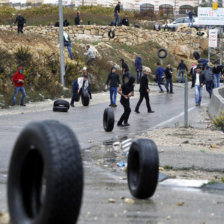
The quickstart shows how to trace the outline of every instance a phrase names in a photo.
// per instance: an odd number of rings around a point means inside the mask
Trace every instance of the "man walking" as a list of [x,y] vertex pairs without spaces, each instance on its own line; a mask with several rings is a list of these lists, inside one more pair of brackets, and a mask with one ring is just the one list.
[[18,94],[19,90],[22,94],[22,98],[20,104],[20,106],[27,106],[24,104],[24,100],[26,96],[26,95],[24,87],[24,78],[25,80],[23,72],[22,67],[19,67],[17,72],[13,75],[13,79],[12,79],[14,83],[15,87],[14,93],[13,102],[12,106],[14,106],[16,102],[16,98]]
[[130,74],[128,65],[125,63],[124,59],[121,59],[122,67],[122,84],[126,83],[125,82],[125,78],[126,76],[129,80],[130,77]]
[[166,68],[164,74],[165,72],[166,82],[166,87],[167,93],[169,93],[173,94],[173,88],[172,73],[173,75],[172,69],[170,64],[168,64]]
[[205,66],[203,73],[205,78],[206,89],[209,94],[210,98],[211,98],[213,90],[213,88],[214,82],[213,84],[214,77],[210,67],[207,65],[206,64],[206,68]]
[[[178,71],[179,69],[178,78],[178,82],[180,82],[184,83],[185,82],[184,77],[185,70],[188,71],[188,69],[186,65],[182,59],[177,68]],[[182,79],[181,77],[182,74]]]
[[71,47],[71,40],[69,35],[64,31],[63,33],[64,41],[64,46],[67,47],[70,57],[71,61],[73,58]]
[[165,84],[163,83],[164,77],[164,73],[165,71],[161,66],[159,62],[157,62],[156,78],[158,85],[160,89],[160,93],[163,93],[164,92],[162,86],[163,85]]
[[219,88],[220,86],[220,80],[221,70],[217,63],[215,63],[213,69],[212,70],[214,77],[214,88]]
[[18,34],[21,33],[23,33],[23,28],[26,23],[26,20],[21,14],[20,12],[16,18],[15,23],[16,24],[17,23],[18,30]]
[[88,56],[88,58],[86,62],[86,65],[90,65],[90,63],[92,63],[95,59],[95,55],[91,47],[89,46],[91,45],[86,45],[86,48],[87,52],[83,54],[86,56]]
[[140,88],[139,90],[140,94],[140,98],[136,106],[135,111],[136,113],[140,113],[139,110],[139,108],[144,98],[145,98],[146,102],[146,106],[147,106],[148,113],[154,113],[154,111],[152,111],[149,100],[149,94],[150,90],[148,84],[148,77],[150,73],[150,69],[148,68],[147,67],[144,71],[144,75],[142,77],[140,81]]
[[142,61],[141,57],[137,56],[135,62],[135,67],[137,74],[137,82],[139,85],[142,76],[142,72],[143,66],[142,65]]
[[114,18],[115,18],[114,22],[115,26],[120,24],[120,20],[119,16],[120,10],[120,3],[119,1],[115,8],[114,13]]

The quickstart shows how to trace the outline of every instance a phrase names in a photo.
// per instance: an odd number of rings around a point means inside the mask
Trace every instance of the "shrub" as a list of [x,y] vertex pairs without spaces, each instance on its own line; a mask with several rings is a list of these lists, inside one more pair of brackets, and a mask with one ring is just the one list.
[[222,112],[222,113],[219,117],[215,117],[215,120],[214,118],[213,122],[215,126],[223,131],[224,131],[224,112]]

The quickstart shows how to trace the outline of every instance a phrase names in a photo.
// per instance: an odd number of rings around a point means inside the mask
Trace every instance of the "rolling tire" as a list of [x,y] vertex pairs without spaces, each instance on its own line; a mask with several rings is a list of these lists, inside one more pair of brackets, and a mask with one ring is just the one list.
[[115,31],[113,30],[109,30],[108,32],[108,36],[111,40],[112,39],[115,37]]
[[158,57],[162,59],[162,58],[166,58],[168,53],[167,54],[167,50],[163,48],[162,48],[158,50]]
[[54,112],[68,112],[68,107],[62,106],[54,106],[53,109]]
[[64,106],[68,108],[69,110],[70,108],[70,106],[68,101],[59,99],[54,102],[54,106]]
[[11,158],[9,169],[8,186],[8,206],[12,224],[75,224],[78,218],[81,205],[83,189],[83,170],[82,161],[79,144],[72,130],[66,126],[56,121],[45,121],[32,123],[26,126],[18,138],[13,151]]
[[193,51],[193,55],[196,60],[199,60],[200,59],[200,55],[199,52],[195,51],[194,53]]
[[77,94],[75,97],[75,102],[79,102],[80,100],[80,94]]
[[83,106],[88,106],[89,104],[90,99],[88,91],[84,90],[83,92],[82,90],[81,98]]
[[104,110],[103,121],[103,126],[105,131],[107,132],[111,132],[113,130],[114,126],[114,122],[115,120],[114,116],[114,112],[111,108],[107,108]]
[[128,164],[127,168],[128,182],[129,189],[132,195],[137,198],[141,199],[145,199],[151,197],[154,193],[156,189],[158,180],[158,176],[159,160],[158,152],[156,144],[152,140],[146,139],[138,139],[132,143],[129,153],[128,158]]

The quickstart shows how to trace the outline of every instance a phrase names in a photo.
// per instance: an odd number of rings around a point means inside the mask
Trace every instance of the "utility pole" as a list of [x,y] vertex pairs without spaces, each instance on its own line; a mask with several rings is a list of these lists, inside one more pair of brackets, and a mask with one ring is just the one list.
[[176,8],[177,6],[177,2],[176,1],[178,0],[174,0],[174,20],[176,20],[177,14]]
[[63,30],[63,11],[62,0],[59,0],[59,29],[60,45],[60,70],[61,84],[64,86],[65,67],[64,49],[64,45]]

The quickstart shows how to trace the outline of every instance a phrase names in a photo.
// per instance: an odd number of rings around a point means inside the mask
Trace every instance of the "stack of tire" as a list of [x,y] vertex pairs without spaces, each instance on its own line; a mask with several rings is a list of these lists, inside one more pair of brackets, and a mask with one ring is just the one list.
[[53,107],[53,111],[56,112],[68,112],[68,111],[70,107],[69,102],[65,100],[59,99],[55,101]]

